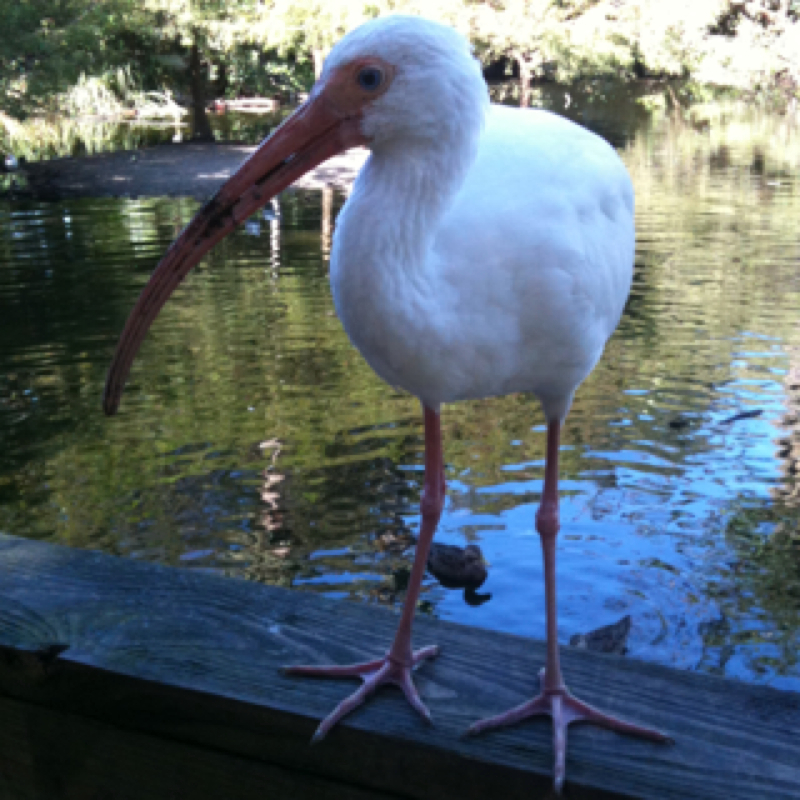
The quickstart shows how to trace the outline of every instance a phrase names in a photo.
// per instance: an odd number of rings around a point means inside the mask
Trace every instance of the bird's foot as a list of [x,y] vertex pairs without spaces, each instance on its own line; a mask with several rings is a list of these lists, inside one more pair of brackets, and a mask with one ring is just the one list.
[[363,681],[362,686],[355,692],[339,704],[319,725],[312,739],[312,744],[321,741],[337,722],[363,703],[380,685],[391,684],[397,685],[403,692],[411,706],[431,725],[432,721],[430,713],[421,700],[411,676],[412,670],[424,660],[436,657],[439,652],[439,646],[428,646],[412,653],[408,662],[396,660],[390,656],[363,663],[343,666],[296,666],[283,668],[286,674],[316,677],[339,678],[357,677]]
[[668,736],[656,730],[633,724],[602,712],[576,698],[564,687],[549,690],[544,688],[544,670],[540,671],[541,693],[534,698],[502,714],[476,722],[467,730],[467,735],[474,735],[491,729],[515,724],[533,716],[542,715],[550,715],[552,719],[555,763],[554,770],[554,786],[557,793],[561,792],[565,778],[567,727],[574,722],[587,722],[622,733],[641,737],[658,742],[667,743],[672,741]]

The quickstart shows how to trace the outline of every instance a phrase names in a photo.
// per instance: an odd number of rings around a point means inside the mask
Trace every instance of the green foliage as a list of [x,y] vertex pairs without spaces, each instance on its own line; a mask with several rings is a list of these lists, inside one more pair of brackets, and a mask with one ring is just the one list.
[[87,78],[85,74],[81,74],[78,83],[60,97],[61,109],[71,116],[91,115],[96,116],[115,116],[121,113],[123,108],[117,93],[111,88],[108,74],[100,76]]
[[[0,37],[0,86],[6,111],[16,116],[37,111],[57,109],[66,102],[72,111],[98,107],[106,110],[111,102],[106,90],[115,92],[120,103],[125,103],[129,84],[152,89],[186,90],[187,83],[187,52],[194,43],[198,44],[207,63],[238,59],[237,48],[253,41],[250,19],[263,12],[263,6],[250,0],[226,2],[190,2],[186,0],[95,0],[20,0],[6,18]],[[65,101],[64,93],[71,90]]]
[[196,109],[214,97],[292,92],[308,88],[332,44],[349,30],[376,15],[397,12],[425,15],[453,25],[471,38],[477,54],[486,65],[504,59],[527,85],[530,80],[568,82],[602,76],[627,81],[640,76],[684,78],[698,83],[760,91],[778,89],[789,96],[800,83],[800,0],[782,0],[778,9],[764,9],[760,3],[721,0],[499,0],[213,0],[22,0],[8,4],[0,37],[0,92],[4,114],[15,119],[45,110],[103,114],[141,106],[142,92],[160,91],[182,99],[191,94]]

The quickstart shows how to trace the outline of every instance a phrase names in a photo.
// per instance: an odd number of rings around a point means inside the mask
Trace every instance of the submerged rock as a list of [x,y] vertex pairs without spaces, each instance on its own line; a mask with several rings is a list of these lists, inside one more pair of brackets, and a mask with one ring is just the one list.
[[569,644],[575,647],[597,652],[610,654],[623,655],[627,652],[627,639],[632,626],[631,616],[627,615],[615,623],[597,629],[584,634],[577,634],[571,637]]

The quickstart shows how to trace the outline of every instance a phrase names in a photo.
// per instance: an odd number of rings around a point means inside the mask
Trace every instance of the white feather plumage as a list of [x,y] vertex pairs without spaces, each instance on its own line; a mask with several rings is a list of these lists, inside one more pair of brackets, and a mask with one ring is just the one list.
[[381,378],[414,394],[431,409],[456,400],[527,391],[541,399],[548,420],[565,417],[575,389],[591,371],[618,322],[630,288],[634,252],[633,191],[625,168],[609,144],[579,126],[548,112],[489,106],[486,85],[465,41],[453,30],[419,18],[398,16],[369,23],[343,39],[331,52],[326,71],[361,55],[379,56],[398,67],[392,87],[367,110],[362,128],[372,138],[371,153],[338,220],[331,260],[331,280],[336,309],[352,341]]

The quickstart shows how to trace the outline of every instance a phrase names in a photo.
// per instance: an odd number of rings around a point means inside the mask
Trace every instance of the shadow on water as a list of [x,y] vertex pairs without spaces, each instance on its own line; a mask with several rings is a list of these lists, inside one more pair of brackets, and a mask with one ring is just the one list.
[[[350,346],[333,311],[326,274],[332,221],[345,198],[337,193],[294,192],[280,198],[280,211],[253,220],[211,253],[164,310],[137,360],[119,417],[108,421],[100,411],[100,394],[111,352],[128,311],[162,252],[198,206],[190,199],[72,199],[51,203],[0,203],[0,394],[0,529],[15,534],[389,605],[402,602],[417,526],[423,450],[417,402],[382,385]],[[642,112],[642,103],[597,101],[571,92],[567,112],[615,141],[637,185],[638,241],[635,282],[626,314],[601,363],[579,392],[564,434],[560,584],[562,641],[631,614],[627,651],[638,658],[800,689],[800,541],[797,534],[800,443],[797,230],[800,207],[800,137],[787,120],[733,107],[708,106],[680,115]],[[449,490],[438,541],[460,547],[478,544],[491,567],[483,590],[493,599],[473,605],[427,576],[423,608],[442,617],[528,635],[543,636],[540,555],[532,520],[543,480],[543,418],[533,398],[517,396],[447,407],[443,418]],[[554,90],[549,106],[566,105],[564,90]]]

